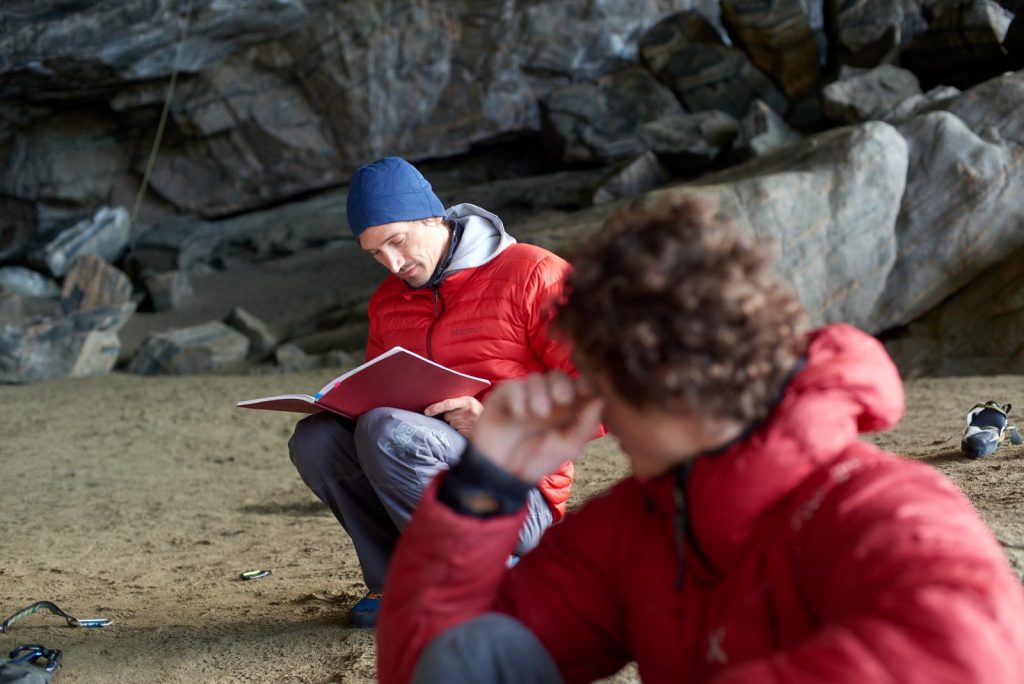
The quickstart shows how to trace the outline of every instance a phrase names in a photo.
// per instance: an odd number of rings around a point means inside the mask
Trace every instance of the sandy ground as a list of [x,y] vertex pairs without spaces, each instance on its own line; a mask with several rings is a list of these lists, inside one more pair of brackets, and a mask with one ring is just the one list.
[[[51,600],[78,617],[111,617],[113,625],[101,630],[72,629],[50,614],[28,616],[0,639],[2,654],[19,644],[34,642],[65,651],[60,682],[366,682],[374,680],[373,631],[346,628],[344,612],[363,592],[353,549],[332,516],[302,485],[289,462],[285,447],[295,416],[234,409],[235,400],[282,392],[316,390],[330,375],[321,371],[287,375],[149,378],[122,375],[0,389],[0,620],[36,600]],[[1024,376],[995,378],[923,379],[908,384],[908,415],[895,430],[872,438],[879,444],[931,464],[961,485],[996,534],[1018,574],[1024,574],[1024,447],[1004,446],[990,458],[974,462],[958,455],[965,411],[976,401],[991,399],[1024,405]],[[592,444],[580,467],[575,504],[622,475],[624,464],[611,437]],[[248,583],[237,579],[240,571],[271,568],[272,576]]]

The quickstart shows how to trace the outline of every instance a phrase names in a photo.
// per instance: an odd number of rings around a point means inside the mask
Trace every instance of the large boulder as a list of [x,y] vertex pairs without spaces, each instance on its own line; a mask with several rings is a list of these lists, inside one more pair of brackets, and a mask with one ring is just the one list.
[[816,84],[820,75],[818,45],[810,25],[806,3],[802,0],[722,0],[722,21],[738,44],[743,46],[756,66],[773,78],[787,97],[795,99],[807,94]]
[[640,204],[674,200],[695,194],[714,198],[741,226],[771,244],[779,270],[794,287],[813,325],[842,320],[872,331],[880,330],[874,314],[880,300],[886,297],[884,274],[890,271],[898,258],[894,227],[907,174],[907,145],[894,127],[878,122],[828,131],[742,165],[703,178],[694,183],[658,190],[647,195]]
[[1005,75],[974,87],[938,110],[914,118],[898,126],[909,148],[910,171],[896,227],[899,260],[886,277],[887,297],[880,301],[875,317],[882,329],[902,325],[922,315],[993,266],[1007,254],[1024,247],[1024,117],[1020,117],[1020,103],[1024,101],[1024,72]]

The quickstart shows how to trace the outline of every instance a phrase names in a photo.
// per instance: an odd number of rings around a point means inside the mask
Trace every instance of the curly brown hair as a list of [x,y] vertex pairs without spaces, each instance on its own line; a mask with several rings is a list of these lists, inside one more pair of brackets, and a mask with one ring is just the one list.
[[618,394],[638,405],[697,412],[701,414],[750,422],[764,418],[805,348],[804,312],[795,295],[776,278],[761,247],[738,232],[730,219],[717,213],[715,205],[705,200],[688,199],[676,204],[662,204],[649,209],[625,209],[611,218],[598,237],[578,250],[554,326],[570,337],[583,364],[606,374]]

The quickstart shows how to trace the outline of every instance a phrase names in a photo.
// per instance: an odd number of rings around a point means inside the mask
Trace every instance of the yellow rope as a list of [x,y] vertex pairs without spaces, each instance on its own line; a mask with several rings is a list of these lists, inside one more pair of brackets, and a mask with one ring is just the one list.
[[156,160],[172,102],[182,51],[188,32],[193,4],[193,0],[188,0],[184,21],[175,56],[162,112],[144,173],[143,179],[130,216],[130,224],[134,226],[143,198],[147,189]]

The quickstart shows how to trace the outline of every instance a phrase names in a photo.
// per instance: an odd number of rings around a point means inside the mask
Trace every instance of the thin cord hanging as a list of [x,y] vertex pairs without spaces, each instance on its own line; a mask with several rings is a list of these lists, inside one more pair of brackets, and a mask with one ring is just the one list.
[[179,66],[184,44],[188,33],[193,5],[193,0],[188,0],[181,34],[176,51],[163,108],[144,173],[142,182],[130,216],[130,224],[134,226],[143,198],[147,189],[156,160],[169,113],[177,78]]

